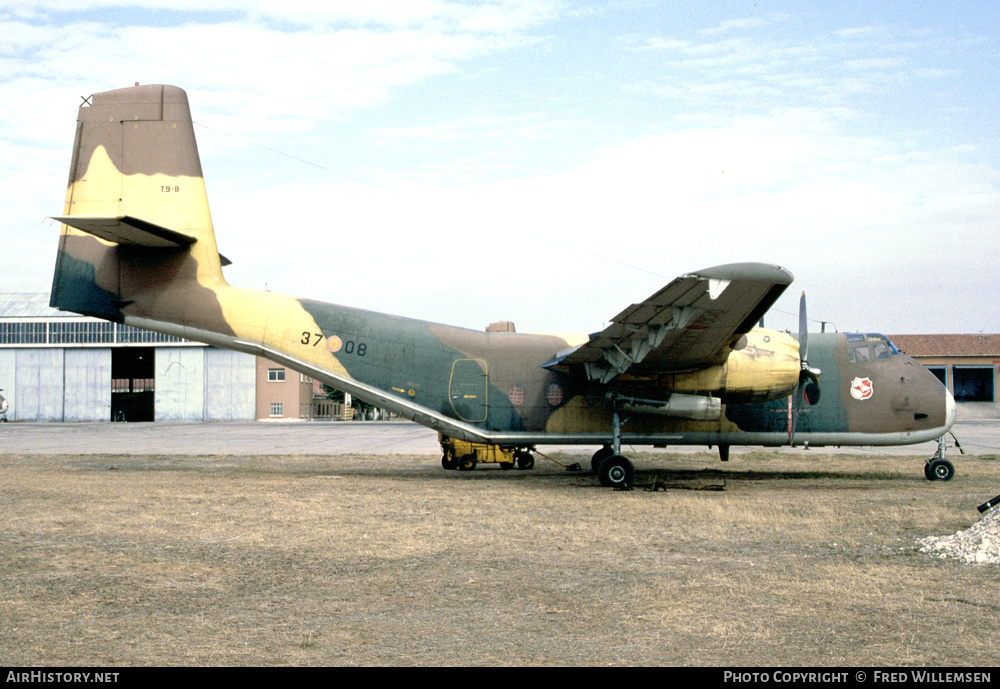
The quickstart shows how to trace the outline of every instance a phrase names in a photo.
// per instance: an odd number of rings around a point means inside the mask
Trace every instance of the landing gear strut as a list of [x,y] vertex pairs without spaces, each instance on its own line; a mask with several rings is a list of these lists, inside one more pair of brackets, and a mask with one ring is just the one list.
[[616,410],[613,414],[613,434],[611,446],[606,445],[593,456],[591,463],[592,468],[597,475],[602,486],[615,488],[617,490],[632,490],[635,480],[635,471],[634,466],[630,460],[620,454],[620,444],[621,420]]

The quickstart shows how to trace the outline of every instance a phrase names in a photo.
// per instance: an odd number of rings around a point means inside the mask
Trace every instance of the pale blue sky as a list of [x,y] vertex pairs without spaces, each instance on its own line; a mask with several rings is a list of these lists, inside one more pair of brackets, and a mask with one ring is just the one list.
[[79,96],[135,83],[171,83],[189,91],[220,249],[235,262],[226,272],[231,283],[472,327],[510,318],[523,331],[593,331],[631,302],[642,300],[678,274],[721,263],[754,260],[784,265],[798,278],[768,324],[795,329],[798,291],[808,290],[811,316],[848,329],[893,332],[1000,332],[997,280],[1000,255],[1000,152],[998,148],[1000,5],[981,2],[818,3],[753,1],[713,3],[395,0],[324,3],[258,0],[231,11],[229,3],[179,0],[163,11],[154,3],[51,0],[0,4],[0,197],[7,221],[0,265],[0,291],[47,291],[59,228],[43,219],[61,212]]

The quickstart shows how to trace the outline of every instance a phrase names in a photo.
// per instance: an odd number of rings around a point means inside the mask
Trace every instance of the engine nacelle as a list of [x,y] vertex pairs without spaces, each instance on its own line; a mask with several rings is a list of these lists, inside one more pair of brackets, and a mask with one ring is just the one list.
[[786,397],[794,391],[798,384],[801,367],[798,343],[790,334],[758,328],[746,334],[742,349],[732,351],[725,364],[695,371],[663,375],[660,382],[673,392],[710,394],[720,397],[725,402],[743,402],[762,401]]

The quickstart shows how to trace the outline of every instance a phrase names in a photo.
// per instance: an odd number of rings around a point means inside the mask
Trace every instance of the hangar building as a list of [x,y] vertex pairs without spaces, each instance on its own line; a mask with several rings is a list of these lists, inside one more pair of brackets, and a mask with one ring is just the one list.
[[256,357],[127,326],[64,312],[48,307],[49,294],[0,294],[0,388],[9,405],[8,418],[13,421],[187,421],[254,420],[256,410],[255,380],[257,368]]

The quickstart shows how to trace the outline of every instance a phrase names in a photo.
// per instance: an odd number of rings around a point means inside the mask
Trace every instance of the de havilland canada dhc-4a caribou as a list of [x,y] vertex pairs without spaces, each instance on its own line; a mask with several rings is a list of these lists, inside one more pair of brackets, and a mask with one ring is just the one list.
[[538,444],[601,445],[591,464],[603,485],[626,489],[634,484],[635,468],[620,446],[700,445],[718,448],[724,461],[732,445],[866,446],[897,445],[939,440],[939,452],[925,464],[927,479],[948,480],[955,470],[944,457],[944,440],[955,418],[955,401],[937,378],[879,334],[807,334],[803,302],[799,336],[755,326],[794,278],[782,267],[753,263],[723,265],[681,276],[644,301],[626,308],[600,333],[578,336],[515,333],[509,326],[478,331],[231,286],[223,278],[224,259],[218,252],[186,92],[170,85],[140,85],[90,95],[80,107],[63,216],[51,298],[53,307],[261,356],[440,432],[444,468],[472,469],[479,462],[497,462],[504,468],[531,468]]

